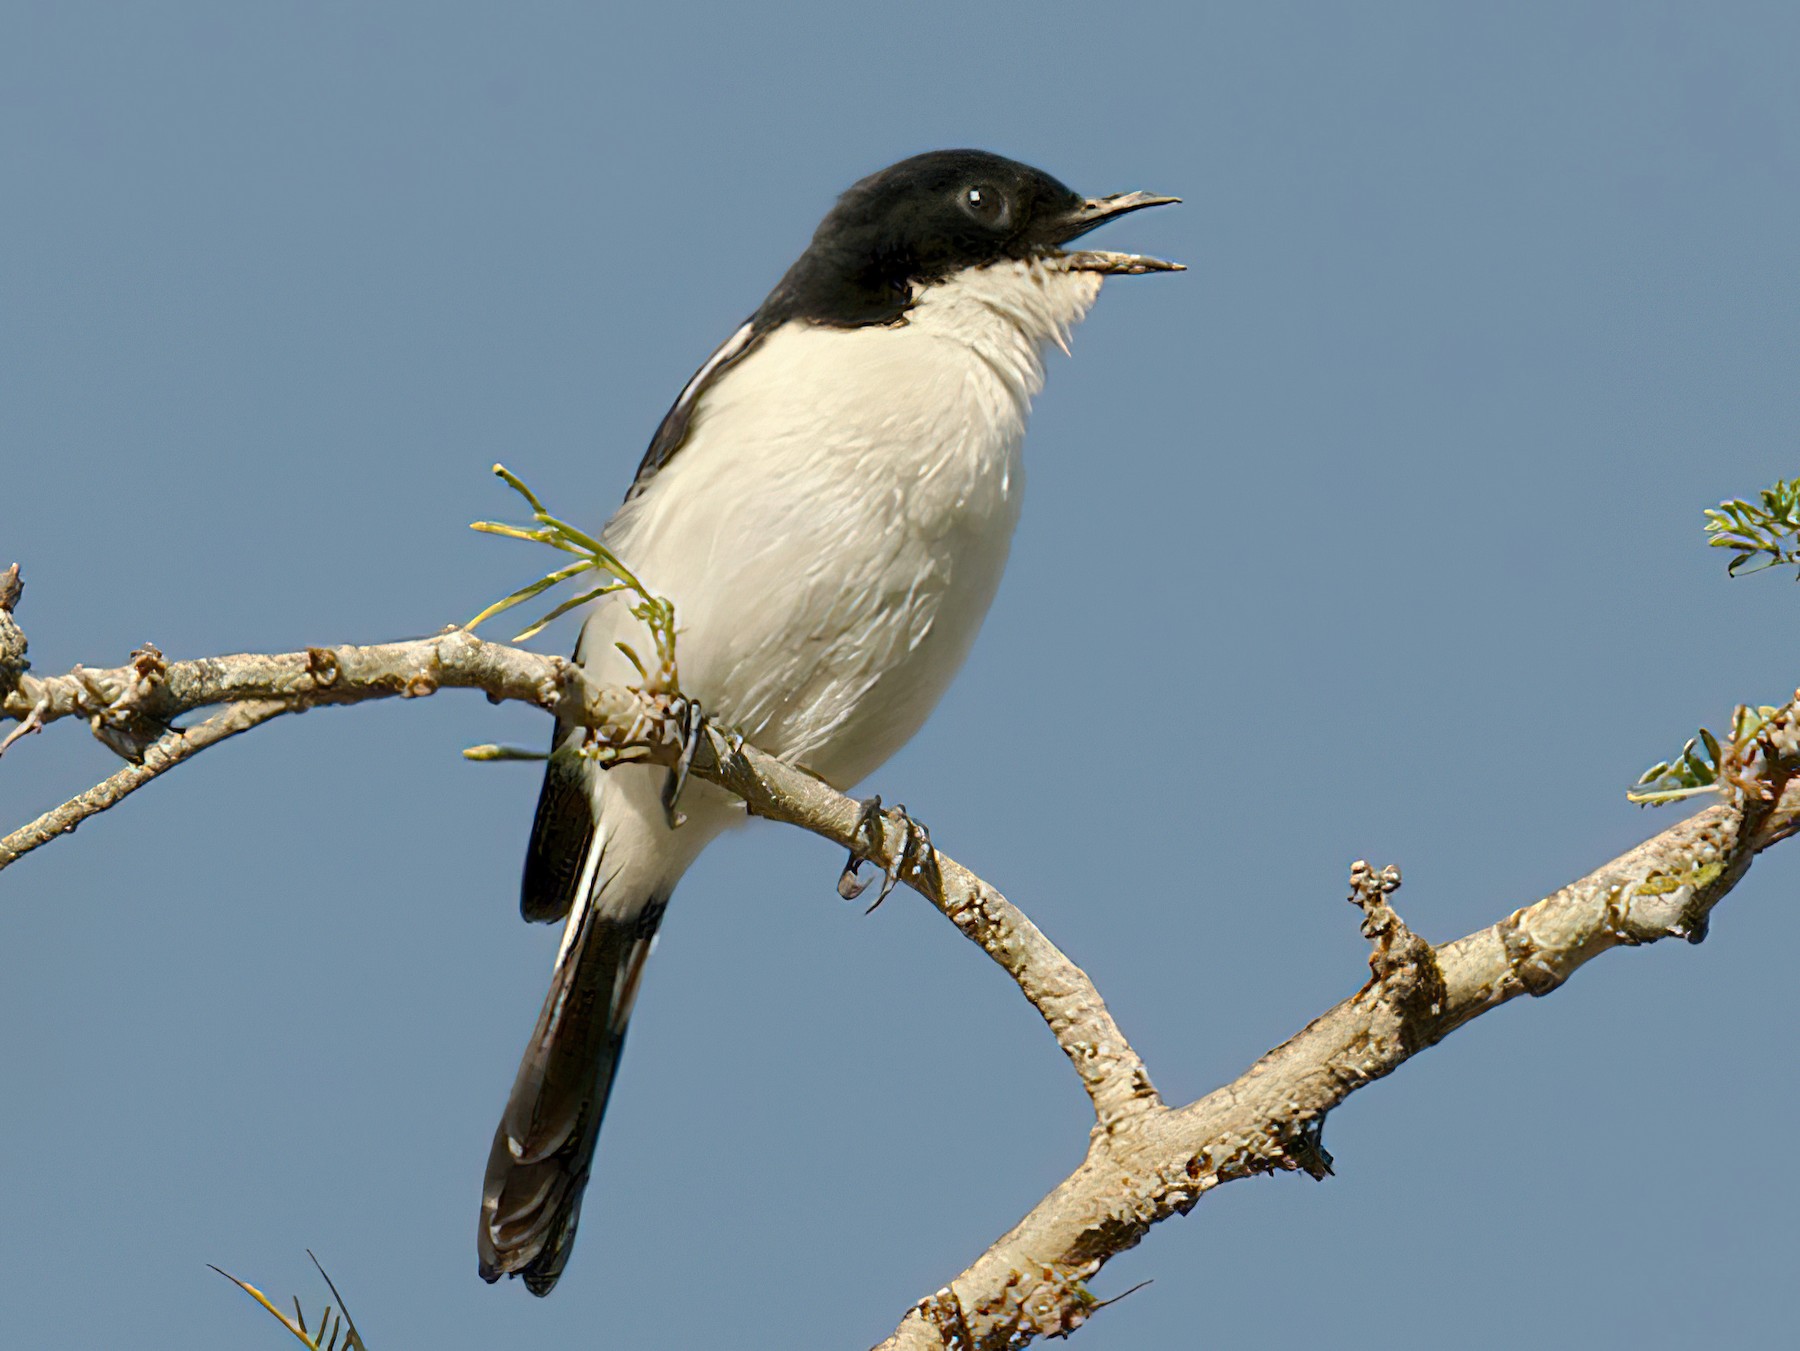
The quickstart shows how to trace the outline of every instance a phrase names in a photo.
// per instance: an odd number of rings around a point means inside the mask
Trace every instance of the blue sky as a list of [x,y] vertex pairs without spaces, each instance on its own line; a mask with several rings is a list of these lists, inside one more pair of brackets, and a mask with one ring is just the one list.
[[[871,782],[1022,906],[1091,973],[1171,1100],[1206,1092],[1361,982],[1365,950],[1342,898],[1353,858],[1403,866],[1402,913],[1436,941],[1493,921],[1675,819],[1629,808],[1623,787],[1736,701],[1776,702],[1797,682],[1793,586],[1771,577],[1729,582],[1699,536],[1702,507],[1798,471],[1800,12],[1779,4],[884,6],[14,4],[0,58],[0,562],[20,561],[37,665],[113,664],[148,639],[174,657],[425,634],[530,577],[538,559],[464,527],[512,506],[485,469],[502,458],[570,516],[603,521],[674,392],[782,272],[838,189],[905,153],[971,143],[1032,161],[1085,191],[1171,191],[1187,204],[1112,228],[1104,242],[1184,259],[1189,274],[1111,283],[1036,410],[1024,522],[997,606],[963,676],[924,734]],[[712,848],[678,893],[640,1001],[573,1264],[549,1301],[477,1281],[472,1244],[481,1165],[557,941],[514,909],[536,770],[461,763],[465,743],[542,738],[531,711],[448,697],[285,720],[211,753],[8,872],[0,886],[0,1308],[17,1345],[114,1346],[141,1326],[200,1350],[281,1342],[204,1264],[312,1299],[308,1246],[323,1257],[376,1346],[866,1346],[1008,1226],[1079,1159],[1088,1123],[1078,1083],[1012,986],[922,902],[896,898],[870,918],[835,899],[836,850],[765,824]],[[1611,955],[1554,996],[1487,1017],[1332,1115],[1338,1177],[1231,1185],[1106,1269],[1099,1295],[1155,1280],[1081,1331],[1081,1346],[1514,1346],[1522,1322],[1562,1345],[1764,1344],[1790,1323],[1796,1183],[1779,1161],[1800,1096],[1789,1068],[1800,857],[1777,852],[1726,902],[1708,943]],[[110,772],[108,754],[70,726],[16,746],[0,769],[0,822],[9,828]]]

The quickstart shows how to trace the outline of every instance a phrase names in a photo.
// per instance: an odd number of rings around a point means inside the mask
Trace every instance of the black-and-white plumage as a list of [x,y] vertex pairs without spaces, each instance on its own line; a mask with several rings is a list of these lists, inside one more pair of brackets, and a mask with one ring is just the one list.
[[[1172,265],[1135,255],[1066,250],[1062,247],[1113,216],[1175,200],[1136,193],[1087,200],[1038,170],[982,151],[921,154],[858,182],[828,214],[806,250],[754,314],[698,371],[665,417],[604,540],[655,591],[675,601],[682,689],[754,744],[846,789],[869,774],[918,730],[962,663],[1000,581],[1021,499],[1021,442],[1048,346],[1065,346],[1108,274],[1168,270]],[[632,765],[604,772],[578,754],[579,732],[558,727],[527,855],[520,908],[529,920],[567,919],[550,989],[492,1144],[478,1236],[482,1276],[522,1275],[534,1294],[548,1293],[567,1262],[600,1123],[644,964],[670,892],[705,844],[743,815],[734,798],[700,783],[685,790],[686,824],[671,831],[661,805],[662,771]],[[639,677],[614,644],[641,640],[636,622],[615,598],[594,609],[575,654],[597,680],[632,684]]]

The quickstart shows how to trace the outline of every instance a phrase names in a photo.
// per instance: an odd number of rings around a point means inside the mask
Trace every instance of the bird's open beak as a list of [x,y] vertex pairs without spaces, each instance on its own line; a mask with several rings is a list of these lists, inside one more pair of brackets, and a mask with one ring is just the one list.
[[[1085,200],[1057,224],[1053,242],[1060,245],[1076,239],[1112,219],[1145,208],[1179,203],[1181,199],[1135,191]],[[1094,250],[1076,250],[1059,254],[1061,265],[1066,270],[1128,275],[1159,271],[1185,271],[1185,265],[1143,255]]]

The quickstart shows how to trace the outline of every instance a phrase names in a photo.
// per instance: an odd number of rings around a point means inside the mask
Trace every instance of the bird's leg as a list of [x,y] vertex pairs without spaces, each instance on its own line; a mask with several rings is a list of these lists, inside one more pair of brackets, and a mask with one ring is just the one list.
[[872,913],[887,897],[900,880],[908,876],[926,879],[933,899],[941,899],[942,884],[928,827],[910,816],[903,804],[897,804],[884,818],[893,822],[901,832],[901,844],[885,874],[881,891],[865,913]]
[[941,907],[944,903],[944,882],[929,829],[922,823],[907,817],[907,822],[912,828],[908,846],[909,866],[912,875],[926,883],[929,900]]
[[837,884],[838,893],[843,900],[855,900],[866,888],[869,882],[858,877],[860,866],[879,842],[880,823],[882,818],[882,800],[877,794],[859,801],[859,814],[852,832],[852,842],[846,863]]
[[668,826],[672,831],[684,823],[686,816],[677,810],[677,803],[687,781],[693,760],[706,726],[706,717],[697,700],[677,694],[669,702],[669,714],[676,722],[681,738],[681,753],[676,766],[669,771],[661,797]]

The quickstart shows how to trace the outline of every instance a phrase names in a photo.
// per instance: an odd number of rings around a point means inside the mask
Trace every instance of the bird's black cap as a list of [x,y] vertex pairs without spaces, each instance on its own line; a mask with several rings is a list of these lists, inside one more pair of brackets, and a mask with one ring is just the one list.
[[1136,192],[1086,199],[1040,170],[983,150],[946,150],[917,155],[861,180],[844,193],[816,230],[812,242],[752,316],[702,367],[667,413],[641,463],[630,495],[636,496],[683,444],[699,400],[711,385],[753,353],[771,332],[792,319],[833,327],[865,327],[902,321],[914,300],[914,284],[942,281],[964,270],[1008,260],[1054,259],[1065,270],[1120,274],[1180,270],[1180,265],[1140,255],[1085,250],[1066,252],[1061,247],[1116,216],[1179,200]]
[[914,284],[937,282],[965,269],[1012,259],[1062,258],[1070,268],[1106,272],[1174,270],[1176,265],[1137,255],[1062,252],[1062,246],[1120,214],[1179,200],[1138,193],[1086,199],[1045,172],[989,152],[965,149],[920,153],[865,178],[846,191],[820,224],[811,243],[755,315],[759,327],[797,318],[850,327],[889,322],[904,314]]

